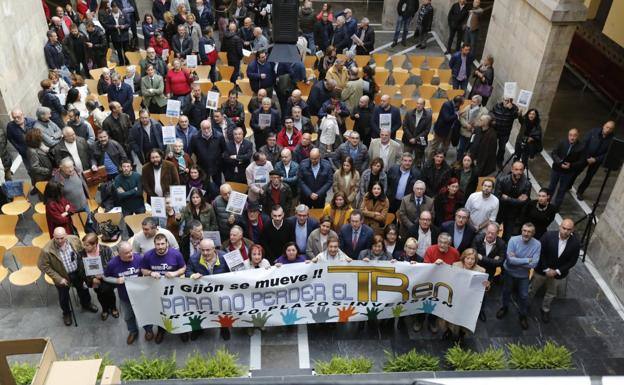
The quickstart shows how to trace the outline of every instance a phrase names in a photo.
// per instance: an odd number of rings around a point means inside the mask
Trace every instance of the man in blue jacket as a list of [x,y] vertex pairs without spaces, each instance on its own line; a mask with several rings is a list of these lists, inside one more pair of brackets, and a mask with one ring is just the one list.
[[263,51],[256,54],[256,59],[249,64],[247,68],[247,76],[250,81],[250,85],[254,93],[257,93],[259,89],[266,89],[268,98],[273,96],[273,88],[275,81],[274,63],[267,61],[267,53]]
[[585,147],[585,164],[579,171],[577,175],[581,173],[586,166],[587,170],[584,178],[577,190],[576,198],[582,201],[584,199],[583,194],[589,185],[593,177],[603,163],[614,135],[615,126],[615,122],[611,120],[605,123],[602,128],[598,127],[593,129],[585,135],[583,140]]
[[464,101],[464,96],[455,96],[452,100],[446,101],[442,106],[438,118],[433,127],[434,137],[429,148],[430,152],[429,154],[431,157],[435,150],[440,149],[447,152],[451,141],[451,134],[454,129],[459,129],[458,124],[459,110]]
[[[22,110],[18,108],[11,110],[10,116],[12,120],[7,124],[6,133],[8,142],[12,144],[24,161],[26,166],[30,162],[26,162],[27,156],[27,147],[25,141],[25,133],[34,127],[35,120],[24,116],[24,114]],[[10,167],[10,163],[6,163],[6,167]]]
[[128,115],[134,124],[135,116],[133,106],[133,91],[131,86],[124,82],[122,80],[120,75],[114,72],[111,76],[112,84],[108,88],[107,95],[109,104],[114,101],[119,102],[122,107],[122,111]]
[[300,202],[312,208],[323,208],[325,204],[327,193],[332,186],[333,180],[333,170],[328,160],[321,160],[320,150],[315,148],[310,151],[310,158],[302,160],[299,170],[299,180]]
[[466,90],[469,78],[471,74],[471,67],[475,57],[471,53],[471,48],[468,44],[464,43],[461,49],[453,54],[449,62],[449,66],[452,72],[452,83],[453,89],[459,89]]

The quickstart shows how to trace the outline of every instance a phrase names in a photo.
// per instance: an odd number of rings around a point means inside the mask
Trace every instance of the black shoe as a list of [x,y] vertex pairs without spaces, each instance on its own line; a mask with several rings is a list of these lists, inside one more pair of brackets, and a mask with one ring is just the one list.
[[508,310],[507,307],[502,307],[497,311],[496,316],[496,318],[501,319],[506,315]]
[[479,319],[480,321],[485,322],[487,321],[487,318],[485,313],[482,309],[479,314]]
[[164,330],[159,329],[157,332],[155,337],[154,340],[156,344],[160,344],[163,341],[165,332],[164,331]]
[[151,341],[154,337],[153,331],[149,330],[145,332],[145,336],[144,337],[146,341]]
[[92,313],[97,313],[99,310],[96,305],[90,304],[87,306],[83,306],[83,309]]
[[529,328],[528,321],[527,317],[525,316],[520,316],[520,324],[523,330],[527,330]]
[[541,310],[541,318],[542,320],[545,324],[550,322],[550,312],[547,312],[542,309]]
[[394,40],[391,45],[391,48],[394,48],[397,44],[396,40],[395,42]]
[[403,45],[401,46],[405,46],[403,47],[407,46],[407,44],[406,40],[402,40],[401,44]]
[[67,314],[63,314],[63,321],[66,326],[71,326],[72,322],[72,318],[71,313]]
[[188,333],[184,333],[180,334],[180,337],[181,341],[185,343],[189,341],[189,336],[190,338],[189,334],[191,333],[186,332]]
[[577,200],[582,201],[584,200],[583,194],[578,192],[577,191],[576,196]]
[[412,327],[412,328],[414,332],[418,332],[422,329],[423,323],[423,321],[418,319],[416,319],[413,324]]
[[129,333],[128,337],[127,338],[127,345],[132,345],[134,343],[138,336],[138,332],[133,332],[135,333]]

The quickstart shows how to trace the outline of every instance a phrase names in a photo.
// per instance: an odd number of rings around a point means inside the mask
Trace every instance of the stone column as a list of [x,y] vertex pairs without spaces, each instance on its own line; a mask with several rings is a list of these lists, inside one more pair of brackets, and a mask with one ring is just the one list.
[[383,5],[382,22],[382,26],[384,30],[393,30],[396,26],[397,15],[396,8],[399,0],[384,0]]
[[[620,172],[618,178],[610,196],[604,211],[601,215],[588,248],[588,254],[603,278],[618,297],[620,301],[624,301],[624,255],[622,252],[622,245],[624,245],[624,217],[622,213],[624,210],[624,172]],[[604,176],[604,171],[600,170],[595,176],[601,180]]]
[[28,116],[34,117],[35,108],[39,105],[37,94],[40,88],[39,82],[47,77],[47,69],[43,49],[46,39],[47,24],[40,0],[21,0],[19,1],[0,1],[0,13],[3,17],[3,21],[0,25],[0,46],[2,50],[0,57],[0,129],[4,130],[9,119],[8,114],[14,107],[20,107]]
[[518,88],[533,91],[531,106],[539,110],[542,121],[542,126],[546,128],[551,106],[574,32],[578,24],[585,20],[587,12],[582,0],[495,0],[484,51],[484,55],[490,54],[494,56],[495,84],[491,105],[502,98],[503,84],[508,81],[518,82]]

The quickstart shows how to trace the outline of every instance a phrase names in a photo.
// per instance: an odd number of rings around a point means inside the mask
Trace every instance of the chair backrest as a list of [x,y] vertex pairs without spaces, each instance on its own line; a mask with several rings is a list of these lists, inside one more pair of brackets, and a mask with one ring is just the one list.
[[386,94],[392,97],[393,96],[400,90],[400,87],[396,85],[381,85],[380,87],[380,91],[382,95],[385,95]]
[[420,69],[423,63],[425,62],[426,58],[425,56],[419,55],[418,55],[409,56],[409,57],[412,68],[413,69]]
[[399,54],[401,55],[396,55],[391,57],[392,65],[393,63],[393,68],[394,70],[398,69],[402,67],[406,59],[406,56],[403,54]]
[[310,210],[309,208],[309,213],[310,217],[314,218],[318,220],[322,217],[323,209],[319,208],[311,208]]
[[446,58],[447,57],[441,56],[428,56],[427,59],[427,63],[429,68],[431,69],[435,69],[440,68],[441,64],[445,62]]
[[415,91],[416,91],[417,87],[415,84],[408,84],[410,85],[405,85],[401,86],[400,91],[403,98],[411,98]]
[[452,89],[446,91],[447,97],[450,101],[451,100],[456,96],[463,96],[465,93],[465,91],[461,89]]
[[37,213],[33,213],[33,217],[32,215],[33,220],[39,227],[42,232],[47,234],[48,232],[48,224],[46,214]]
[[432,81],[435,74],[435,71],[431,70],[421,70],[420,74],[420,78],[421,78],[423,84],[426,84],[430,85]]
[[125,55],[129,62],[133,65],[138,66],[140,61],[142,58],[140,52],[125,51]]
[[356,55],[354,59],[358,67],[361,68],[365,66],[370,63],[371,57],[368,55]]
[[221,63],[221,64],[226,65],[228,64],[227,57],[227,53],[225,52],[218,52],[218,56]]
[[204,79],[208,79],[209,77],[210,68],[212,68],[208,65],[200,65],[195,68],[196,75],[197,74],[199,79],[203,80]]
[[78,232],[78,236],[81,238],[85,235],[85,231],[84,224],[85,223],[87,218],[87,214],[85,212],[82,212],[72,215],[72,223],[74,227]]
[[385,223],[387,225],[393,223],[395,219],[395,214],[391,213],[386,214]]
[[428,85],[421,85],[418,89],[419,96],[425,99],[431,99],[436,92],[437,91],[437,87],[436,86]]
[[433,113],[438,113],[440,112],[442,105],[448,100],[441,98],[432,98],[434,99],[430,99],[430,103],[431,107]]
[[14,235],[17,222],[18,222],[19,218],[17,215],[0,215],[0,235]]
[[246,79],[238,79],[237,84],[240,88],[243,95],[253,95],[253,92],[250,85],[249,79],[245,78]]
[[389,76],[389,72],[386,68],[377,67],[375,70],[375,80],[377,84],[381,86],[385,84]]
[[42,195],[44,192],[48,182],[46,181],[40,181],[35,183],[35,187]]
[[309,96],[311,89],[313,85],[311,81],[307,84],[303,82],[298,82],[297,85],[297,87],[301,92],[303,96]]
[[107,94],[101,94],[103,95],[98,95],[98,101],[101,106],[106,110],[110,110],[109,105],[108,98]]
[[316,56],[311,55],[304,57],[304,64],[305,68],[309,68],[312,69],[316,60],[317,60]]
[[387,60],[388,60],[389,54],[385,53],[375,53],[371,56],[373,56],[373,59],[378,67],[384,67]]
[[248,185],[243,183],[226,181],[225,183],[227,183],[231,186],[232,190],[245,194],[247,193],[249,187]]
[[135,214],[127,216],[124,217],[124,221],[126,225],[130,227],[134,233],[137,233],[141,231],[142,227],[142,222],[145,218],[150,217],[152,216],[150,211],[142,214]]
[[449,69],[438,69],[438,77],[441,83],[449,84],[451,79],[452,73],[453,72]]
[[222,81],[228,81],[231,79],[234,69],[234,67],[227,66],[223,65],[221,65],[217,67],[222,79]]
[[85,79],[85,83],[87,86],[89,93],[96,94],[97,94],[97,86],[99,78],[100,77],[96,78],[90,79]]
[[403,86],[410,77],[410,73],[406,70],[401,68],[393,69],[392,76],[394,80],[394,84],[399,86]]
[[41,251],[40,247],[32,246],[15,246],[10,249],[11,254],[13,254],[15,263],[18,268],[27,267],[36,267]]
[[213,83],[204,81],[200,81],[202,82],[198,82],[201,92],[205,94],[210,91],[211,91],[213,87]]
[[[103,72],[105,67],[100,67],[102,68],[97,68],[89,70],[89,73],[94,80],[99,80],[101,75]],[[96,92],[96,90],[89,90],[92,92]]]
[[233,89],[234,85],[233,83],[229,82],[229,80],[223,80],[215,83],[215,85],[219,90],[219,94],[227,96],[229,92]]
[[122,217],[122,213],[121,212],[117,212],[115,213],[95,213],[94,215],[96,220],[100,223],[105,222],[103,221],[111,220],[113,224],[118,225],[119,225],[120,222]]

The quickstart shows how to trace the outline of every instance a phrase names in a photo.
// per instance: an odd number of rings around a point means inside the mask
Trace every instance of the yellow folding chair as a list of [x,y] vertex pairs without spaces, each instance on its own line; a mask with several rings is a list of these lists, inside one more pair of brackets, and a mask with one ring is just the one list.
[[[9,280],[12,285],[23,287],[35,284],[38,294],[44,304],[45,302],[43,297],[39,291],[39,287],[37,282],[42,273],[38,266],[38,260],[41,252],[40,248],[33,246],[16,246],[9,249],[13,257],[17,270],[9,274]],[[12,302],[11,293],[10,295],[10,303]]]
[[195,69],[195,71],[198,77],[198,79],[202,80],[209,79],[209,75],[211,66],[209,65],[198,65]]
[[368,55],[356,55],[354,59],[358,67],[361,68],[369,64],[371,57]]
[[203,80],[196,82],[199,84],[201,92],[204,94],[212,90],[213,87],[213,83],[209,81]]
[[13,247],[19,240],[15,234],[15,230],[19,217],[16,215],[0,215],[0,245],[9,248]]
[[412,55],[414,56],[409,56],[409,58],[411,66],[410,72],[415,75],[418,76],[420,75],[420,71],[422,66],[426,59],[426,57],[422,55]]
[[220,61],[222,65],[226,65],[228,64],[227,57],[227,53],[225,52],[218,52],[218,56]]
[[313,85],[312,82],[304,83],[306,82],[299,81],[301,82],[297,82],[297,87],[301,92],[303,97],[304,96],[309,96],[311,89]]
[[232,67],[225,65],[216,66],[218,71],[221,76],[222,81],[229,81],[231,78],[234,71],[234,67]]
[[89,90],[92,92],[97,92],[97,82],[104,71],[106,67],[100,67],[102,68],[97,68],[89,70],[89,73],[91,76],[96,82],[96,86],[94,90]]
[[427,100],[431,99],[436,92],[437,92],[437,88],[436,86],[428,85],[423,85],[418,88],[418,92],[420,96],[421,97]]
[[452,88],[451,83],[452,71],[449,69],[438,69],[437,72],[438,72],[439,84],[439,88],[444,90],[447,91],[451,89]]
[[451,89],[446,91],[447,97],[450,100],[454,98],[456,96],[463,96],[465,95],[465,91],[461,89]]
[[23,181],[22,184],[22,195],[16,196],[13,198],[13,202],[7,203],[1,206],[2,213],[9,215],[20,215],[26,212],[31,206],[31,205],[27,198],[29,196],[31,185],[29,182]]
[[380,85],[384,85],[386,82],[389,76],[389,72],[387,69],[380,67],[376,67],[375,70],[375,79],[377,84]]
[[404,85],[400,87],[400,92],[402,97],[405,98],[411,98],[412,96],[415,92],[417,88],[418,87],[414,84],[409,84],[411,85]]
[[101,106],[106,110],[110,110],[109,105],[108,98],[107,94],[101,94],[103,95],[98,95],[98,101]]
[[38,236],[32,239],[31,244],[36,247],[43,248],[50,239],[47,219],[45,214],[37,213],[33,213],[33,220],[38,226],[42,233]]
[[312,208],[310,209],[309,210],[309,216],[318,220],[320,220],[324,209],[318,208]]
[[401,55],[397,55],[391,56],[391,61],[393,66],[393,70],[399,69],[402,68],[402,67],[406,60],[406,56],[403,54],[399,54]]
[[445,62],[446,58],[447,57],[441,56],[428,56],[426,60],[427,60],[427,64],[429,69],[438,69]]
[[139,52],[126,51],[125,54],[125,56],[132,65],[138,66],[142,58],[141,53]]
[[381,85],[380,88],[380,93],[383,95],[388,95],[392,97],[393,96],[400,91],[400,87],[397,85]]
[[250,85],[249,79],[238,79],[237,84],[241,90],[242,95],[246,95],[250,96],[253,95],[253,92]]
[[431,70],[421,70],[420,75],[421,80],[423,85],[431,85],[435,74],[435,71]]
[[377,67],[382,67],[382,69],[385,65],[385,64],[389,57],[389,54],[385,53],[374,53],[372,56],[375,63]]
[[225,81],[222,80],[215,83],[215,86],[218,88],[220,95],[224,95],[227,96],[230,91],[234,88],[235,84],[230,82],[229,80]]
[[317,59],[317,57],[313,55],[309,55],[304,57],[304,65],[306,69],[308,68],[312,69]]
[[403,86],[410,77],[410,73],[405,69],[399,68],[392,70],[392,77],[394,80],[394,84],[399,86]]
[[229,184],[234,192],[235,191],[236,191],[240,193],[246,194],[248,190],[248,185],[243,183],[226,181],[225,183]]

